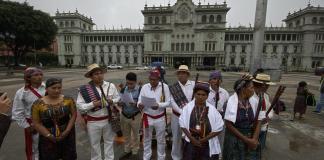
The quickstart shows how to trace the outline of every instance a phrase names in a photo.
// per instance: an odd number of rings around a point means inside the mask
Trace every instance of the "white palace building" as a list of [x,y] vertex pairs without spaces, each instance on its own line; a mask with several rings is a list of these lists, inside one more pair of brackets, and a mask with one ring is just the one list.
[[[246,27],[235,27],[237,28],[226,27],[226,20],[227,12],[231,10],[226,3],[202,5],[201,3],[195,4],[190,0],[178,0],[173,6],[169,4],[167,6],[151,7],[145,5],[144,9],[141,11],[144,17],[144,29],[93,30],[94,23],[92,19],[82,15],[76,11],[73,13],[64,13],[57,12],[54,18],[59,29],[57,37],[59,61],[60,65],[72,64],[74,66],[84,66],[93,63],[97,63],[102,65],[117,64],[125,66],[136,66],[149,65],[153,62],[159,61],[168,66],[174,66],[180,63],[184,63],[193,68],[196,66],[207,65],[219,67],[238,67],[246,69],[249,68],[252,49],[253,35],[254,28],[250,26]],[[265,42],[263,52],[263,57],[279,63],[282,69],[290,71],[299,70],[311,70],[317,66],[324,65],[324,7],[309,5],[305,8],[293,13],[288,13],[287,17],[283,20],[287,27],[267,27],[265,33]]]

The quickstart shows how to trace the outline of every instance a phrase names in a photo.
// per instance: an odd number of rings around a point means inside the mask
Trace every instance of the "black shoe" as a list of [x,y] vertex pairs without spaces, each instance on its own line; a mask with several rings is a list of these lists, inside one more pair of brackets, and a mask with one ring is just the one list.
[[127,160],[131,157],[132,153],[133,152],[125,152],[123,153],[124,157],[123,155],[120,159]]

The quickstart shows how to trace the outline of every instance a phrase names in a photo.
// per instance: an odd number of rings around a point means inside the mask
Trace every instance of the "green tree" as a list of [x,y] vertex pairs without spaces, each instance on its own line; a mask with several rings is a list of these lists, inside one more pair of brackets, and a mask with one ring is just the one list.
[[39,10],[34,10],[34,8],[26,3],[22,3],[7,1],[0,0],[0,41],[3,41],[5,45],[13,51],[14,55],[14,61],[15,65],[18,65],[21,57],[23,57],[26,53],[36,49],[36,50],[46,48],[48,48],[53,41],[56,35],[57,31],[57,27],[54,21],[50,15]]

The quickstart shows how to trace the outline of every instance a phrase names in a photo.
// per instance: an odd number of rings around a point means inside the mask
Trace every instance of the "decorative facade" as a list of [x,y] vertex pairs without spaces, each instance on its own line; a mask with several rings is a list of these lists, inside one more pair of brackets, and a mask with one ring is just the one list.
[[[190,0],[178,0],[174,5],[146,7],[141,11],[144,17],[144,29],[94,30],[93,29],[93,21],[77,12],[71,13],[61,13],[57,12],[54,18],[59,28],[59,31],[57,36],[59,52],[59,61],[61,65],[70,64],[77,66],[84,66],[95,62],[102,65],[117,64],[128,66],[132,66],[149,65],[153,62],[159,61],[169,66],[175,66],[182,63],[186,64],[193,68],[196,66],[205,65],[220,67],[239,67],[244,69],[248,69],[252,52],[253,32],[253,26],[245,27],[241,26],[236,28],[226,27],[226,19],[227,13],[230,9],[225,2],[221,4],[214,4],[202,5],[201,3],[195,4]],[[272,65],[280,65],[283,70],[291,71],[296,70],[310,70],[318,66],[324,65],[324,7],[316,7],[309,5],[306,8],[290,14],[283,20],[287,27],[267,27],[265,33],[265,42],[262,53],[265,60],[271,60],[277,63]]]

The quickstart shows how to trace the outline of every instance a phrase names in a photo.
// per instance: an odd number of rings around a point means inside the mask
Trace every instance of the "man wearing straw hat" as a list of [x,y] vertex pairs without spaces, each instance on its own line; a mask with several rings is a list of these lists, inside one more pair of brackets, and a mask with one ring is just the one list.
[[[271,105],[269,94],[266,93],[270,85],[275,85],[275,83],[271,82],[270,79],[270,75],[269,75],[262,73],[258,73],[260,74],[256,74],[254,79],[253,80],[254,90],[255,92],[253,96],[256,100],[259,100],[259,95],[262,94],[263,94],[262,104],[261,107],[261,111],[267,112]],[[264,149],[266,141],[266,134],[267,134],[269,118],[272,118],[273,116],[273,111],[271,111],[268,116],[264,119],[262,121],[259,139],[260,143],[261,149]]]
[[91,80],[87,85],[81,86],[77,99],[77,107],[82,113],[86,113],[84,117],[87,122],[87,129],[91,146],[91,160],[102,160],[103,158],[101,148],[101,137],[103,138],[104,146],[103,151],[105,160],[114,160],[113,140],[114,141],[115,134],[109,121],[112,117],[112,108],[113,104],[117,103],[120,99],[118,91],[113,83],[104,81],[104,73],[106,73],[106,69],[102,68],[97,64],[93,64],[87,67],[87,72],[85,75],[86,78],[90,78]]
[[192,96],[194,87],[195,87],[195,82],[187,79],[191,76],[190,75],[189,69],[187,65],[180,65],[176,73],[178,80],[177,82],[169,87],[170,88],[171,98],[172,111],[173,113],[171,117],[172,140],[172,150],[171,155],[173,160],[181,160],[183,155],[182,148],[182,131],[180,127],[179,120],[179,116],[180,116],[182,112],[182,108],[191,101]]
[[[165,152],[165,146],[166,142],[165,137],[166,119],[165,114],[165,108],[170,106],[170,94],[169,87],[165,84],[160,82],[160,78],[161,78],[159,70],[151,70],[149,74],[149,83],[143,85],[139,98],[138,102],[138,106],[143,112],[143,128],[144,134],[143,138],[144,140],[143,147],[144,145],[143,160],[150,160],[152,155],[152,150],[151,145],[153,128],[156,132],[157,148],[157,160],[164,160],[166,155]],[[153,103],[145,103],[149,101]]]

